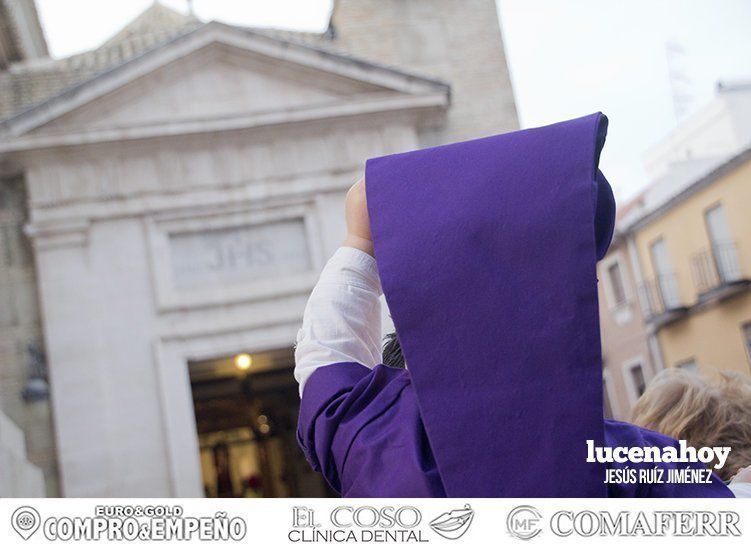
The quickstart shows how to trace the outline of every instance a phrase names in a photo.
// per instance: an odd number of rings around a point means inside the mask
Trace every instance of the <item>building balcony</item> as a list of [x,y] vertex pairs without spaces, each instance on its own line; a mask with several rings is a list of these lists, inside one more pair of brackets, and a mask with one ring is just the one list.
[[639,291],[646,322],[652,329],[656,330],[682,318],[688,312],[688,307],[682,302],[679,294],[678,283],[675,274],[662,274],[643,282],[639,287]]
[[746,290],[751,282],[741,269],[736,246],[733,242],[715,244],[693,255],[691,259],[691,264],[694,283],[698,297],[697,304],[702,304],[710,302],[724,300]]

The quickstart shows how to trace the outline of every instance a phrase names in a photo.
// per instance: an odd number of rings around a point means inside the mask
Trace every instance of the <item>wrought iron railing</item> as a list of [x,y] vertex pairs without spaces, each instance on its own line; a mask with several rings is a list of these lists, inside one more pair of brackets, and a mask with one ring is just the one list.
[[723,243],[717,243],[693,255],[691,259],[692,274],[696,290],[700,295],[716,289],[725,285],[729,285],[742,279],[743,277],[736,246],[732,241]]
[[662,315],[675,310],[683,309],[684,306],[680,298],[678,284],[675,274],[662,274],[642,282],[639,288],[642,306],[646,318],[650,318]]

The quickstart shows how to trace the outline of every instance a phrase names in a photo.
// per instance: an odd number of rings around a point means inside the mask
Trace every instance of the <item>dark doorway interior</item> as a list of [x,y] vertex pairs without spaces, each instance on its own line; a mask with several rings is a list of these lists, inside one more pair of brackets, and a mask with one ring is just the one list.
[[310,468],[297,444],[295,432],[299,404],[298,389],[292,373],[294,358],[292,347],[264,352],[235,354],[224,357],[190,362],[189,368],[200,448],[201,464],[206,497],[320,497],[333,496],[321,477]]

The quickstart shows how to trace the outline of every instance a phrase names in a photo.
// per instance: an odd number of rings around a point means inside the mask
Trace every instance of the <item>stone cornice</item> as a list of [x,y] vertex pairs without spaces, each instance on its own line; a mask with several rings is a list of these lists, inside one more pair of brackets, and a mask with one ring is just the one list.
[[75,132],[41,134],[30,134],[0,141],[0,153],[12,152],[107,143],[212,133],[234,130],[247,130],[309,122],[327,119],[353,117],[362,115],[425,110],[443,110],[449,106],[449,97],[447,93],[436,92],[434,93],[413,95],[399,94],[383,97],[373,97],[319,106],[257,113],[246,115],[209,119],[201,119],[140,126],[91,130]]

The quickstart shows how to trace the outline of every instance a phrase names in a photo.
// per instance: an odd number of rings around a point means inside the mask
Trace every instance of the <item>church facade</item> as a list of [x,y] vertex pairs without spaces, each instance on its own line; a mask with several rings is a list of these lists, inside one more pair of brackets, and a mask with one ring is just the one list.
[[[296,450],[293,428],[297,399],[289,365],[305,301],[324,262],[342,240],[344,193],[361,174],[367,157],[513,130],[517,121],[494,1],[476,0],[459,4],[448,0],[335,1],[328,31],[321,35],[203,23],[155,4],[99,49],[67,59],[19,63],[10,75],[33,83],[18,104],[4,105],[0,142],[4,178],[23,180],[25,229],[32,250],[38,296],[26,304],[38,308],[50,386],[56,463],[62,496],[307,496],[327,493]],[[45,76],[53,82],[46,92],[35,87]]]

